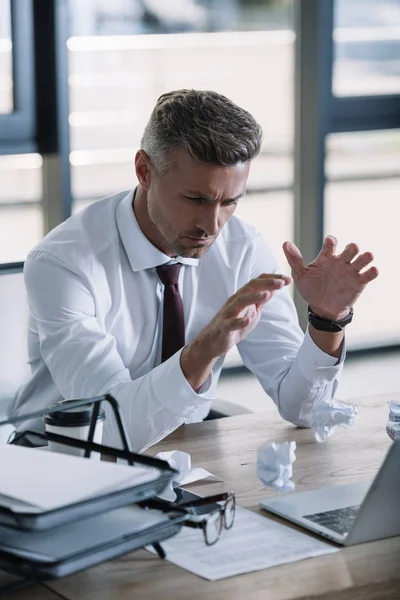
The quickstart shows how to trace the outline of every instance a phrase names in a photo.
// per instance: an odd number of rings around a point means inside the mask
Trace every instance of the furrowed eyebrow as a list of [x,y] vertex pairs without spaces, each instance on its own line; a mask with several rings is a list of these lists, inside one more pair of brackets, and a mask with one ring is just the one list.
[[[184,194],[187,196],[204,200],[210,203],[216,202],[215,201],[215,199],[196,191],[188,191]],[[245,195],[242,193],[231,199],[225,199],[224,202],[234,202],[238,200]]]

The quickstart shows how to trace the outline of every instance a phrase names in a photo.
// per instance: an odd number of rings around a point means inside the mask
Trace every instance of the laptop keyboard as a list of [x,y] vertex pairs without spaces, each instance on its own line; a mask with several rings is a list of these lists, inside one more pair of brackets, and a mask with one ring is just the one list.
[[347,507],[303,516],[303,518],[307,519],[315,523],[342,535],[347,535],[352,527],[354,521],[360,506]]

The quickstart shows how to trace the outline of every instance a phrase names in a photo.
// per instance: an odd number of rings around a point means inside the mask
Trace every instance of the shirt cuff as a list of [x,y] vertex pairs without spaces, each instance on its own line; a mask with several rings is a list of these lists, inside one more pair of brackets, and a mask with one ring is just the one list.
[[182,371],[180,363],[180,359],[183,348],[170,358],[153,370],[153,390],[158,401],[173,413],[186,419],[190,417],[194,410],[213,399],[214,379],[213,373],[211,373],[207,380],[200,389],[198,393],[190,386]]
[[342,369],[346,353],[345,343],[344,341],[342,352],[339,360],[324,352],[317,346],[311,337],[307,326],[303,343],[298,352],[297,358],[299,367],[306,380],[315,382],[315,385],[318,386],[325,382],[334,380]]

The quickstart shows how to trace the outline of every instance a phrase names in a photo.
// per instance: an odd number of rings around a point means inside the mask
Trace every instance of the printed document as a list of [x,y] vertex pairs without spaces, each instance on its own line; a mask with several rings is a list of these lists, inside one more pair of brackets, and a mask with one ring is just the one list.
[[299,532],[261,515],[237,506],[234,526],[229,530],[223,529],[217,543],[212,546],[205,546],[202,529],[193,529],[183,526],[178,535],[161,543],[166,552],[168,561],[211,581],[249,572],[259,570],[316,556],[337,552],[338,549],[322,541],[317,540],[310,536]]

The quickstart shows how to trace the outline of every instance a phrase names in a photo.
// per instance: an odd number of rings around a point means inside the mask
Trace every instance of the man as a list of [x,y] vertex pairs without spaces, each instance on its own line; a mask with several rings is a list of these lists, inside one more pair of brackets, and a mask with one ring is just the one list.
[[[54,229],[29,255],[24,269],[30,309],[29,344],[32,378],[18,395],[14,409],[19,413],[46,406],[64,398],[89,397],[110,392],[119,402],[134,450],[143,451],[182,424],[203,419],[208,414],[226,353],[237,344],[244,362],[275,401],[283,418],[302,426],[310,424],[301,415],[317,401],[333,398],[344,355],[344,327],[351,319],[352,307],[365,286],[377,276],[376,267],[368,267],[373,259],[371,252],[360,254],[356,244],[349,244],[341,254],[335,254],[335,238],[328,236],[317,259],[305,267],[299,250],[287,241],[283,246],[296,286],[309,305],[311,322],[305,337],[299,327],[295,309],[287,287],[292,278],[279,274],[277,264],[258,232],[232,215],[245,192],[251,162],[260,150],[262,130],[251,115],[221,95],[208,91],[181,90],[162,95],[154,108],[135,159],[138,186],[135,191],[123,192],[99,201]],[[118,437],[112,415],[107,415],[103,442],[117,445]]]

